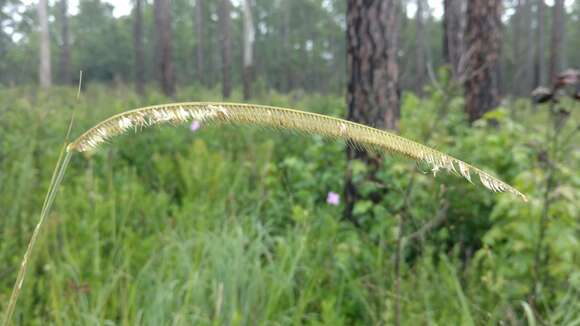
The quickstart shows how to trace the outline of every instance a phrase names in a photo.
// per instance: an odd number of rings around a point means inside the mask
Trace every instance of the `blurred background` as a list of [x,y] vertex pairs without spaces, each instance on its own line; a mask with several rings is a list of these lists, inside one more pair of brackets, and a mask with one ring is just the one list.
[[[572,0],[372,0],[156,0],[112,1],[90,0],[0,0],[0,308],[4,311],[23,253],[36,221],[74,109],[73,137],[110,115],[141,106],[180,101],[236,101],[283,106],[335,116],[394,131],[479,166],[518,188],[530,198],[527,204],[507,194],[494,194],[456,177],[433,173],[425,166],[395,156],[368,154],[322,138],[245,127],[192,125],[156,128],[121,136],[94,153],[74,156],[42,235],[13,320],[21,325],[255,325],[354,325],[525,325],[580,325],[580,127],[580,2]],[[81,69],[83,73],[80,98],[76,96]]]

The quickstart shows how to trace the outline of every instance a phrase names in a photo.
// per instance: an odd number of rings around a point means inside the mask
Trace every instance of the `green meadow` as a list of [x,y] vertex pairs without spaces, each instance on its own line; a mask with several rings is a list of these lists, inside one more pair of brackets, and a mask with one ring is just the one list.
[[[217,125],[192,128],[189,124],[157,127],[125,134],[89,154],[74,154],[41,234],[12,320],[20,325],[392,325],[398,308],[403,325],[580,325],[580,198],[579,103],[564,99],[558,105],[531,105],[528,100],[508,100],[471,127],[465,119],[462,100],[453,89],[431,88],[422,100],[407,92],[402,97],[401,134],[484,168],[529,196],[528,204],[509,194],[497,194],[442,171],[435,176],[427,167],[398,156],[385,156],[379,179],[362,187],[369,192],[388,187],[382,202],[359,201],[353,210],[360,226],[343,219],[343,196],[346,159],[344,142],[260,128]],[[36,222],[74,110],[73,137],[113,114],[146,105],[183,101],[220,99],[218,90],[182,88],[172,100],[151,89],[139,97],[127,86],[108,87],[89,83],[77,100],[75,88],[54,87],[45,92],[33,87],[1,88],[0,96],[0,312],[6,307],[23,254]],[[251,102],[295,108],[342,118],[346,111],[344,97],[297,92],[286,95],[264,91]],[[354,161],[354,178],[365,173],[366,165]],[[339,203],[326,200],[331,191],[340,195]],[[231,101],[242,101],[238,90]]]

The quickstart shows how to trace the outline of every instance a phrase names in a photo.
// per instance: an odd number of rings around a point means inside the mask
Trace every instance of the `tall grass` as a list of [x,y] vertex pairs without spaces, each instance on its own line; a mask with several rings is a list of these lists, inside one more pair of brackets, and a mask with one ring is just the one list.
[[[31,262],[29,274],[16,308],[14,320],[31,324],[193,324],[251,323],[304,324],[385,324],[394,321],[393,260],[394,221],[388,213],[366,235],[339,220],[340,208],[323,204],[327,190],[340,190],[344,165],[343,144],[325,142],[317,136],[308,139],[261,130],[205,127],[193,134],[187,127],[163,128],[155,132],[145,131],[137,137],[120,137],[114,145],[71,161],[66,178],[37,243],[37,259]],[[1,222],[0,257],[9,263],[0,267],[3,278],[0,300],[8,303],[7,281],[18,263],[17,259],[33,221],[34,207],[39,207],[40,188],[46,189],[51,169],[45,162],[57,161],[56,153],[50,150],[62,141],[53,135],[65,133],[66,125],[54,117],[63,116],[59,108],[72,106],[64,90],[56,89],[57,95],[35,98],[27,91],[13,92],[2,98],[20,98],[6,117],[14,130],[31,130],[28,140],[8,132],[4,149],[14,161],[2,160],[2,208],[10,206],[10,216]],[[420,256],[403,259],[401,285],[403,322],[410,324],[459,324],[470,318],[480,325],[504,322],[512,301],[518,320],[526,321],[525,307],[480,282],[487,272],[484,265],[466,265],[454,253],[442,254],[429,244]],[[141,106],[141,101],[125,91],[112,99],[109,89],[89,88],[86,99],[79,102],[78,124],[86,128],[127,104]],[[412,212],[431,206],[429,193],[438,190],[438,183],[420,174],[412,200],[419,202]],[[341,99],[309,97],[293,105],[335,115],[340,111]],[[395,160],[386,167],[391,182],[405,184],[406,164]],[[558,320],[574,321],[575,294],[572,290],[558,313]],[[275,95],[262,101],[283,106],[292,104],[290,99]],[[478,204],[495,200],[489,195],[477,192],[468,202]],[[406,131],[417,131],[418,122],[406,118],[402,123]],[[465,186],[448,180],[451,191],[467,193]],[[160,102],[164,99],[152,93],[145,101]],[[14,190],[23,195],[9,202]],[[484,164],[496,171],[503,165]],[[445,143],[439,133],[434,141]],[[439,238],[446,229],[434,231]],[[45,103],[45,110],[37,109],[39,103]],[[29,127],[38,117],[38,127]],[[477,153],[480,163],[486,153]]]

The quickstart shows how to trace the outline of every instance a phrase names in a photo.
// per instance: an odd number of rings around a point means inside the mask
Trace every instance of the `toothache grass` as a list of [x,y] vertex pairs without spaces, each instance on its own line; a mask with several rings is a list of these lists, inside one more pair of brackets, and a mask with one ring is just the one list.
[[513,187],[482,170],[442,152],[392,133],[345,120],[309,112],[261,105],[230,103],[204,102],[188,102],[151,106],[121,113],[103,121],[87,131],[68,146],[67,151],[85,152],[94,150],[107,141],[130,130],[137,130],[160,124],[178,124],[192,121],[191,130],[196,131],[202,124],[221,123],[256,125],[278,129],[295,131],[309,135],[317,134],[328,138],[345,140],[349,145],[369,151],[393,153],[402,155],[415,160],[424,162],[430,165],[434,174],[441,170],[462,176],[472,183],[472,174],[478,176],[481,183],[488,189],[494,192],[510,192],[526,202],[527,197]]

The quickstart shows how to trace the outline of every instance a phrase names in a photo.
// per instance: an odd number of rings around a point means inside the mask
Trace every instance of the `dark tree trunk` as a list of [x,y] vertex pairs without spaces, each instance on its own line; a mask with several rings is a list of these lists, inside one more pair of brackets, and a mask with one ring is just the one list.
[[155,12],[157,36],[157,44],[159,59],[158,58],[160,84],[165,95],[169,96],[173,96],[175,92],[175,83],[172,58],[172,42],[171,19],[171,0],[155,0]]
[[66,85],[71,83],[70,58],[70,36],[69,32],[68,11],[68,4],[67,0],[61,0],[61,20],[62,28],[61,30],[62,44],[60,56],[60,78],[62,83]]
[[[372,126],[381,129],[397,130],[400,113],[399,74],[396,57],[397,49],[398,29],[396,0],[369,1],[361,0],[347,0],[347,65],[349,79],[347,93],[348,115],[349,120]],[[360,185],[352,179],[352,172],[350,162],[346,175],[345,198],[346,209],[345,217],[357,225],[359,223],[352,215],[355,202],[363,197],[360,191]],[[365,152],[355,148],[347,148],[347,157],[349,162],[356,159],[362,160],[370,165],[368,180],[377,180],[376,175],[382,163],[382,157],[376,154]],[[384,191],[372,193],[367,197],[376,202],[381,201]]]
[[524,54],[526,57],[526,67],[524,75],[524,83],[526,87],[526,91],[522,96],[529,96],[529,93],[535,88],[534,81],[534,58],[535,54],[534,41],[534,29],[533,22],[534,24],[533,13],[533,0],[524,0],[526,1],[524,14],[524,18],[527,23],[525,26],[527,40],[526,53]]
[[197,77],[200,83],[204,86],[206,80],[204,74],[204,50],[205,42],[204,25],[203,0],[196,0],[195,9],[195,25],[196,47],[196,67]]
[[536,40],[535,63],[535,86],[539,86],[544,85],[546,81],[545,74],[545,57],[544,53],[545,49],[545,5],[544,0],[537,0],[537,29]]
[[564,29],[564,0],[555,0],[553,10],[552,30],[551,43],[550,66],[550,74],[549,78],[552,79],[562,70],[562,55],[563,51]]
[[231,43],[230,30],[231,20],[230,16],[231,4],[229,0],[221,0],[219,11],[219,21],[221,38],[222,70],[222,94],[223,98],[230,98],[232,86],[231,83],[231,66],[232,58]]
[[426,44],[424,26],[424,0],[417,0],[417,8],[415,20],[416,26],[416,37],[415,35],[416,43],[415,47],[416,51],[416,57],[415,55],[416,64],[415,89],[417,94],[422,96],[422,90],[425,83],[427,72],[427,65],[425,53]]
[[444,8],[443,27],[444,31],[443,36],[443,55],[445,63],[450,65],[453,76],[457,79],[461,76],[461,62],[464,48],[463,44],[465,24],[464,19],[463,0],[444,0]]
[[133,37],[135,57],[135,84],[136,90],[138,94],[144,94],[145,78],[144,48],[143,39],[143,0],[135,0],[134,14]]
[[501,49],[501,0],[470,0],[467,7],[467,27],[465,36],[468,54],[465,78],[466,109],[470,122],[473,122],[498,105],[500,100],[499,85],[499,61]]

